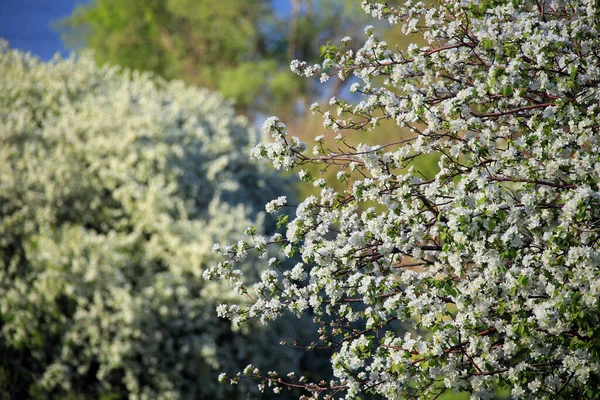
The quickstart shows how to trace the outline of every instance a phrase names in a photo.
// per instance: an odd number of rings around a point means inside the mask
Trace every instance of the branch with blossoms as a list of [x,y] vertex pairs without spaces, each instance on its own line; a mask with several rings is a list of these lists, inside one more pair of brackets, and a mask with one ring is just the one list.
[[225,374],[221,374],[219,378],[222,382],[228,380],[232,384],[237,384],[241,378],[250,378],[260,382],[258,385],[259,390],[263,392],[268,389],[272,390],[276,394],[280,393],[284,390],[301,389],[311,395],[302,395],[300,399],[310,400],[318,398],[323,394],[325,399],[333,399],[335,395],[343,391],[345,387],[340,385],[330,384],[324,381],[317,383],[308,383],[306,377],[302,376],[296,378],[295,373],[288,373],[286,378],[279,377],[276,372],[270,371],[263,375],[260,370],[252,365],[248,365],[244,370],[233,377],[229,377]]
[[[336,177],[347,186],[336,191],[324,177],[315,178],[301,169],[300,179],[320,189],[320,195],[306,197],[295,209],[295,216],[281,216],[281,259],[249,289],[255,300],[244,311],[244,318],[260,318],[265,323],[286,313],[315,315],[322,345],[334,349],[331,361],[335,380],[329,386],[351,398],[373,393],[389,398],[434,398],[448,391],[465,391],[478,398],[491,398],[497,386],[509,388],[513,398],[592,398],[600,384],[600,314],[597,307],[600,296],[600,71],[600,15],[595,2],[528,1],[467,2],[451,0],[430,8],[417,1],[394,7],[379,1],[362,1],[367,14],[400,25],[405,34],[420,34],[427,45],[411,45],[404,51],[377,38],[373,27],[367,27],[365,44],[355,52],[344,45],[327,47],[321,65],[293,61],[290,68],[299,75],[353,80],[349,91],[360,98],[356,103],[332,97],[327,112],[314,105],[310,109],[322,114],[324,127],[335,131],[334,145],[324,134],[316,137],[312,155],[307,154],[308,145],[288,136],[284,124],[272,117],[263,128],[273,141],[256,147],[253,156],[269,158],[276,168],[292,170],[311,164],[339,170]],[[356,130],[372,137],[381,123],[397,125],[399,137],[377,146],[351,142],[346,133]],[[415,162],[432,154],[438,159],[436,176],[424,177]],[[213,276],[228,277],[239,256],[233,250],[225,267],[216,269]],[[328,390],[318,390],[310,395],[323,397]]]

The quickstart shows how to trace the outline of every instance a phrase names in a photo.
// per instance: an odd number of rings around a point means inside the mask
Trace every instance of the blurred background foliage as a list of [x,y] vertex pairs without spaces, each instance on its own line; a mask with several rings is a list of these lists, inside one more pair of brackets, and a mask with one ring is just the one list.
[[[274,224],[263,212],[265,202],[286,192],[287,181],[260,163],[251,162],[245,155],[256,143],[256,135],[245,117],[236,115],[229,102],[210,91],[109,66],[99,67],[85,53],[78,58],[45,63],[25,53],[10,49],[0,40],[0,244],[0,399],[240,399],[265,398],[249,380],[234,386],[216,383],[219,372],[235,373],[250,363],[264,367],[314,373],[321,380],[329,354],[316,355],[277,345],[282,340],[309,343],[317,337],[308,333],[312,323],[289,316],[277,325],[261,326],[257,320],[239,327],[216,315],[216,306],[240,298],[224,283],[209,283],[200,278],[205,267],[218,262],[211,249],[214,242],[235,242],[251,224],[259,234],[273,234]],[[266,260],[254,259],[241,267],[257,275],[266,267]]]
[[288,67],[291,58],[314,62],[318,60],[320,46],[330,40],[336,40],[359,31],[367,20],[357,1],[337,0],[255,0],[251,1],[225,0],[94,0],[88,4],[80,6],[60,24],[65,39],[72,47],[85,46],[94,50],[96,59],[99,63],[107,62],[135,69],[151,71],[167,79],[177,79],[221,92],[224,96],[235,99],[237,110],[245,114],[263,113],[280,115],[282,119],[306,109],[306,104],[318,89],[310,80],[303,79],[291,74]]

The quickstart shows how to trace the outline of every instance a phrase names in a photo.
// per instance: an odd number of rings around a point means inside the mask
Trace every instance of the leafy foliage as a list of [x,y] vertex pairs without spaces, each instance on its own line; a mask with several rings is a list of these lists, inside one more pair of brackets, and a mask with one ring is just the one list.
[[[391,399],[408,398],[433,399],[447,392],[466,391],[474,398],[493,398],[497,388],[510,391],[511,398],[575,399],[600,397],[600,122],[600,10],[596,1],[530,0],[465,1],[449,0],[432,7],[410,0],[398,8],[380,1],[366,0],[361,3],[368,15],[400,25],[405,34],[421,33],[427,44],[409,46],[406,51],[377,38],[373,26],[366,27],[367,42],[357,51],[345,48],[346,37],[340,46],[323,47],[324,61],[316,65],[294,59],[291,70],[308,77],[321,76],[321,80],[359,78],[349,89],[362,97],[357,105],[333,97],[330,102],[338,112],[322,111],[324,127],[337,131],[337,147],[329,147],[320,135],[311,155],[306,144],[288,135],[284,124],[274,117],[265,122],[264,131],[272,135],[273,143],[254,147],[253,156],[270,159],[276,168],[297,169],[312,163],[338,170],[337,178],[345,184],[342,190],[333,190],[331,182],[300,172],[302,178],[322,189],[319,196],[308,196],[297,206],[295,218],[284,219],[281,232],[256,244],[252,240],[219,246],[225,260],[203,273],[207,279],[225,279],[255,300],[248,306],[221,307],[219,312],[239,323],[255,317],[267,322],[290,312],[299,316],[312,312],[321,317],[321,344],[336,350],[331,360],[336,381],[318,382],[280,377],[249,366],[243,374],[275,387],[304,386],[308,397],[360,397],[375,393]],[[301,257],[295,266],[264,273],[261,282],[251,285],[232,268],[254,249],[266,252],[265,242],[280,246],[283,258]],[[394,142],[353,146],[345,140],[348,130],[373,136],[380,121],[390,121],[413,134]],[[438,153],[440,169],[430,178],[414,167],[415,160]],[[269,203],[268,210],[275,213],[286,204],[279,199]],[[411,328],[405,333],[398,328],[404,323]]]
[[[338,0],[292,0],[287,7],[288,0],[258,0],[250,1],[228,0],[132,0],[125,2],[118,0],[95,0],[89,4],[80,6],[62,25],[69,42],[82,43],[93,50],[98,63],[109,62],[135,69],[152,71],[168,79],[182,79],[186,82],[217,90],[226,97],[235,99],[239,111],[247,112],[276,111],[292,114],[311,91],[312,84],[289,74],[287,58],[296,57],[316,61],[319,55],[314,46],[320,41],[335,38],[358,28],[356,4]],[[281,12],[285,8],[290,8],[289,12]]]

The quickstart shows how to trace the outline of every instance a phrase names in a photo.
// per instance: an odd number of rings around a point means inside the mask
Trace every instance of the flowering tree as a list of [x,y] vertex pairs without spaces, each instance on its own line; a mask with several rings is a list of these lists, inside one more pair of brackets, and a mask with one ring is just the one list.
[[[376,38],[373,27],[366,27],[367,41],[356,53],[341,46],[327,48],[320,66],[293,60],[291,70],[302,75],[356,80],[351,90],[361,96],[357,105],[333,98],[330,103],[337,106],[338,116],[323,112],[324,125],[338,132],[335,147],[319,136],[311,156],[299,140],[287,137],[285,126],[274,117],[263,126],[274,142],[254,148],[254,157],[268,157],[277,168],[298,169],[302,178],[322,188],[320,196],[309,196],[297,206],[294,219],[282,218],[283,231],[270,238],[256,238],[230,246],[219,246],[226,260],[204,273],[207,278],[225,278],[255,300],[249,307],[221,307],[220,312],[237,322],[257,317],[266,323],[288,312],[300,315],[313,312],[319,322],[322,345],[335,349],[331,362],[336,379],[330,382],[310,382],[267,374],[250,366],[243,373],[277,388],[302,385],[310,397],[346,395],[349,399],[375,392],[388,398],[436,398],[447,391],[467,391],[475,398],[492,398],[499,387],[510,391],[512,398],[600,398],[600,98],[600,9],[595,1],[532,0],[445,1],[433,9],[411,0],[396,8],[377,1],[362,1],[363,9],[373,17],[401,25],[406,34],[421,33],[428,46],[411,46],[404,52]],[[281,246],[283,258],[301,257],[293,268],[264,271],[261,282],[247,286],[235,266],[252,248],[264,253],[266,243]],[[361,130],[377,136],[377,124],[388,120],[412,132],[392,143],[352,146],[344,139],[347,130]],[[338,169],[338,178],[347,184],[344,191],[334,192],[323,179],[315,179],[301,171],[307,162]],[[430,153],[440,154],[439,171],[432,180],[424,178],[412,161]],[[266,205],[274,213],[287,203],[281,198]]]
[[[236,371],[255,358],[264,365],[279,364],[279,368],[299,369],[298,358],[288,349],[271,346],[283,336],[290,336],[295,326],[262,329],[251,324],[238,329],[214,313],[218,303],[243,301],[223,284],[205,282],[200,278],[205,265],[215,262],[210,249],[217,240],[231,240],[253,223],[263,235],[275,227],[262,213],[262,204],[283,191],[285,182],[263,165],[252,164],[242,154],[257,143],[245,119],[236,116],[230,104],[217,95],[176,82],[171,83],[110,67],[97,68],[91,56],[45,63],[0,44],[0,397],[16,399],[33,398],[113,398],[150,399],[247,398],[248,388],[217,385],[219,371]],[[243,269],[252,271],[261,265],[250,259]]]

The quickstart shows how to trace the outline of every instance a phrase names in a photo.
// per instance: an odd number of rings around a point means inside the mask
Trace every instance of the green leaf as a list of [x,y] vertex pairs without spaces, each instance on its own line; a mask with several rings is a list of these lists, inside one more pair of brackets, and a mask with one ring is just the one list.
[[493,48],[494,42],[493,40],[488,38],[485,38],[480,41],[482,48],[488,50]]
[[278,216],[277,227],[278,228],[280,228],[287,225],[289,218],[290,217],[286,214]]

